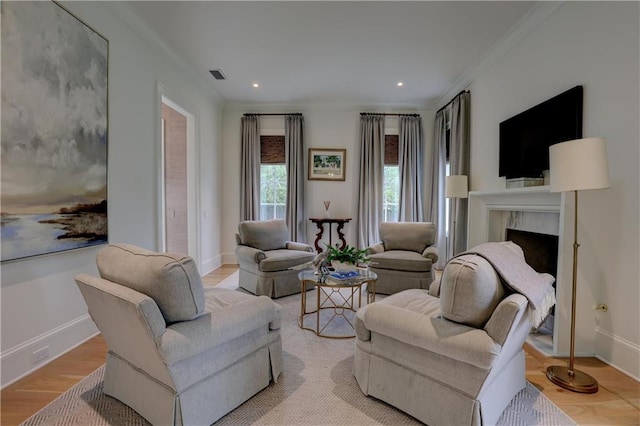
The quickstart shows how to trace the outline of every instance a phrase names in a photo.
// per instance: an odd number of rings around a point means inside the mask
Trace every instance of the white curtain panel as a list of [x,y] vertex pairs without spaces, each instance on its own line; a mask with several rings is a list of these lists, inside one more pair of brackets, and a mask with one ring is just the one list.
[[258,220],[260,216],[260,207],[259,203],[260,191],[260,141],[259,116],[250,115],[242,117],[241,122],[242,131],[241,152],[241,163],[240,168],[241,172],[240,181],[240,221],[249,220]]
[[304,197],[304,186],[305,182],[304,169],[304,119],[302,115],[291,115],[285,115],[285,153],[287,173],[286,221],[288,227],[290,231],[292,241],[306,242],[306,219]]
[[419,116],[400,116],[399,121],[399,165],[400,181],[399,204],[399,221],[404,222],[420,222],[424,221],[423,182],[424,178],[424,144],[422,118]]
[[[450,150],[449,158],[450,168],[450,175],[462,175],[469,176],[470,172],[470,96],[469,92],[464,92],[454,98],[450,105],[451,115]],[[455,247],[452,247],[452,255],[457,254],[467,249],[467,222],[468,202],[468,198],[453,198],[452,201],[456,203],[455,213],[456,211],[455,242]],[[453,225],[452,222],[454,218],[450,217],[450,230]]]
[[359,182],[358,213],[358,247],[364,248],[379,241],[378,227],[383,214],[382,208],[383,198],[384,146],[385,142],[384,127],[384,115],[378,114],[369,114],[360,116],[360,159]]
[[439,259],[434,266],[437,269],[443,269],[447,259],[446,222],[446,200],[444,196],[445,193],[446,151],[447,112],[446,109],[437,112],[434,125],[434,142],[431,148],[432,152],[430,157],[432,160],[431,169],[427,176],[426,192],[425,193],[426,199],[431,201],[427,213],[426,220],[436,224],[436,245],[440,254]]

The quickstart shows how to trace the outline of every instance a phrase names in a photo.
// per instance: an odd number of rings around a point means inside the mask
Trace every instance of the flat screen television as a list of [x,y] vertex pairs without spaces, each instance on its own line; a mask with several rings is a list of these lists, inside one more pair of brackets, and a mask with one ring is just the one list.
[[582,138],[583,86],[576,86],[500,123],[499,128],[499,176],[509,179],[518,178],[537,178],[542,177],[542,172],[549,169],[549,146],[564,141]]

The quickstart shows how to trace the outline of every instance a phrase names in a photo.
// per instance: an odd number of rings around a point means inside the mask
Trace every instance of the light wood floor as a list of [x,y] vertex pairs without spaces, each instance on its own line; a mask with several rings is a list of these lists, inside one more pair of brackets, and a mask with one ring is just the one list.
[[[580,425],[640,425],[640,383],[634,380],[594,358],[581,358],[576,360],[576,368],[589,373],[598,380],[601,389],[595,394],[578,394],[559,388],[545,378],[546,366],[565,363],[565,360],[548,359],[532,348],[526,346],[526,378]],[[0,425],[17,425],[38,411],[104,363],[107,350],[106,345],[102,337],[98,335],[19,381],[0,391],[1,409]],[[206,285],[215,285],[238,269],[236,265],[225,265],[205,276],[203,280]]]

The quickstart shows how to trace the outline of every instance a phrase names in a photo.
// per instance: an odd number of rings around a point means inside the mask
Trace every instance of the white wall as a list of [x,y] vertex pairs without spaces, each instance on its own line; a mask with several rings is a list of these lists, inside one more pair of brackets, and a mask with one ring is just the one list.
[[[220,156],[221,112],[212,89],[192,76],[154,44],[145,41],[117,16],[119,12],[111,6],[95,2],[69,2],[64,5],[85,22],[109,40],[109,153],[108,174],[109,242],[125,242],[156,250],[158,223],[158,163],[159,153],[158,82],[162,84],[196,116],[196,142],[199,149],[199,217],[201,272],[207,272],[220,264],[220,229],[221,209],[219,201],[221,189]],[[95,256],[99,248],[91,248],[2,264],[1,305],[1,343],[2,387],[40,365],[31,364],[31,352],[48,345],[52,358],[80,343],[97,331],[87,314],[86,306],[73,280],[79,272],[96,273]]]
[[[576,85],[584,85],[584,114],[583,135],[607,138],[611,181],[611,189],[580,192],[578,229],[580,248],[579,256],[576,354],[594,354],[636,378],[640,378],[640,335],[639,214],[639,92],[639,4],[634,2],[623,3],[603,2],[567,2],[514,48],[498,60],[471,84],[472,113],[471,150],[471,189],[491,191],[505,188],[504,178],[498,178],[498,123]],[[573,197],[565,197],[567,212],[564,225],[569,230],[573,222]],[[570,262],[572,238],[567,238],[562,248]],[[607,303],[609,311],[604,313],[591,309],[595,303]],[[563,352],[568,353],[568,336],[562,343]],[[566,308],[562,315],[568,315]]]
[[[324,217],[324,200],[331,200],[330,213],[332,217],[349,217],[354,219],[344,227],[345,239],[349,245],[357,245],[357,213],[358,191],[359,149],[358,141],[360,112],[406,112],[421,114],[423,121],[425,144],[430,144],[432,139],[432,127],[436,111],[409,111],[391,107],[362,108],[344,105],[309,104],[302,107],[257,108],[249,106],[235,106],[225,107],[223,123],[223,156],[225,160],[223,167],[223,173],[225,177],[223,196],[224,202],[222,248],[225,263],[235,263],[235,234],[239,220],[239,193],[241,126],[241,117],[246,112],[302,112],[305,120],[305,164],[308,160],[308,148],[346,148],[346,172],[345,181],[310,181],[305,179],[306,217]],[[261,117],[261,134],[284,134],[284,117],[267,117]],[[313,244],[318,229],[313,223],[307,222],[307,243]],[[397,117],[387,117],[385,121],[388,134],[397,133]],[[333,243],[338,242],[334,226]],[[322,240],[328,241],[328,235],[326,230]]]

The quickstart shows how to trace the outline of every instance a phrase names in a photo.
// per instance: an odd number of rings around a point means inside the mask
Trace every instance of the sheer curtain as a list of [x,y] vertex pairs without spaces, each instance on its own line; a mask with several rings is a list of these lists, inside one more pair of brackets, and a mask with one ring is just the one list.
[[285,153],[287,173],[286,219],[286,222],[291,234],[291,241],[306,242],[306,220],[305,215],[304,192],[305,177],[304,174],[304,119],[302,115],[291,115],[285,115]]
[[[431,173],[428,177],[427,198],[431,203],[427,220],[434,222],[437,226],[437,239],[436,244],[441,254],[435,267],[442,270],[448,258],[467,249],[467,199],[453,198],[449,200],[456,203],[456,247],[447,246],[446,221],[446,209],[448,201],[445,197],[444,186],[446,171],[447,144],[449,153],[449,175],[470,175],[470,93],[465,91],[458,95],[447,105],[437,112],[434,124],[434,143],[432,149],[432,168]],[[453,225],[453,217],[449,217],[448,226],[451,231]]]
[[431,172],[427,177],[426,199],[430,201],[430,207],[427,213],[427,220],[436,224],[436,245],[440,254],[439,259],[434,266],[437,269],[443,269],[447,258],[446,229],[446,203],[444,186],[446,169],[446,154],[447,132],[448,110],[444,109],[437,112],[434,125],[434,141],[430,158],[432,159]]
[[360,116],[360,143],[361,147],[359,181],[358,216],[358,247],[363,248],[380,241],[378,230],[380,220],[383,216],[382,206],[383,202],[382,194],[384,165],[384,146],[385,142],[384,127],[384,115],[376,114],[369,114]]
[[399,121],[399,165],[400,181],[399,204],[399,221],[406,221],[411,222],[424,220],[423,193],[423,159],[424,159],[422,118],[418,116],[400,116]]
[[[469,176],[470,170],[470,96],[469,92],[464,92],[454,98],[450,106],[451,114],[451,123],[449,157],[450,175],[464,175]],[[456,226],[455,232],[456,247],[452,247],[452,256],[467,249],[467,223],[468,199],[464,198],[452,198],[452,202],[456,203],[456,216],[455,220]],[[449,226],[453,226],[452,223],[453,219],[451,216]]]
[[249,115],[241,118],[241,127],[242,139],[241,144],[240,209],[240,220],[258,220],[260,215],[260,140],[259,116]]

